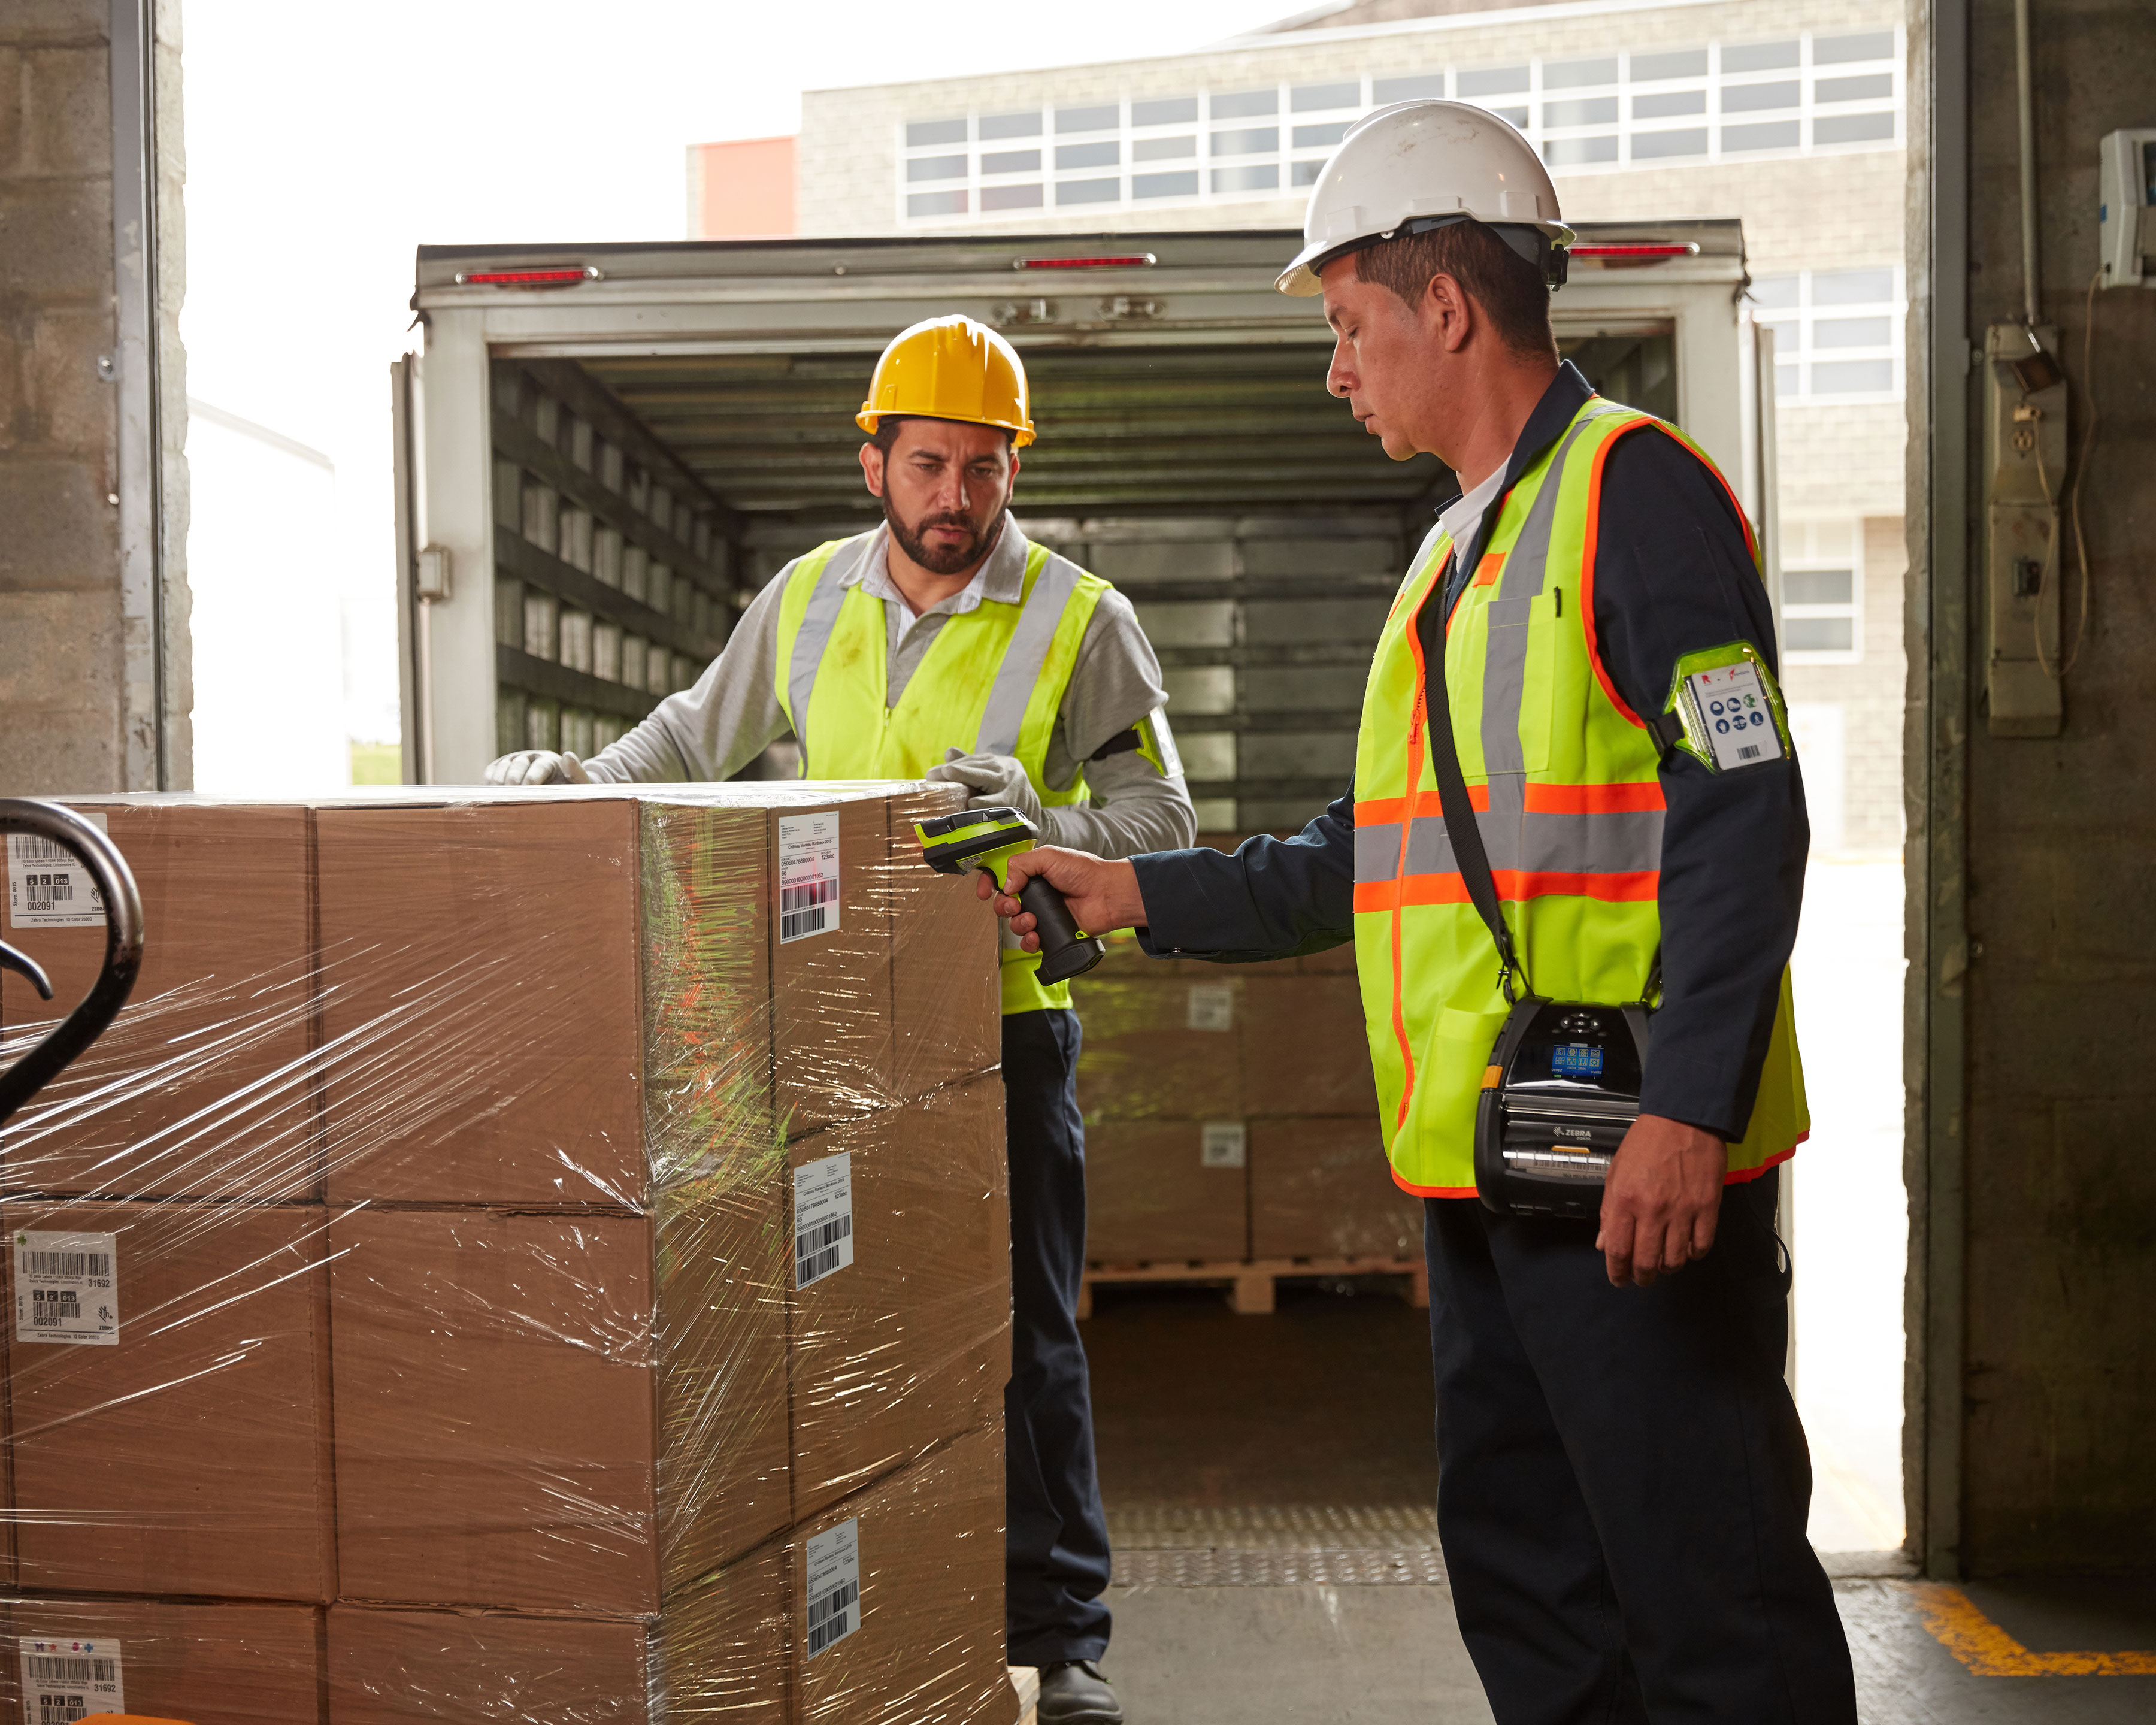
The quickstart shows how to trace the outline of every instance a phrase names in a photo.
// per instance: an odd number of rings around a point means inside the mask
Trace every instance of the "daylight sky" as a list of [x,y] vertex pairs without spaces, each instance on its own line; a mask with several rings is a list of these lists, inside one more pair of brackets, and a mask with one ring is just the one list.
[[[1292,0],[1091,0],[1085,7],[918,7],[879,0],[798,0],[793,5],[656,0],[379,0],[337,8],[283,0],[184,0],[187,284],[182,322],[191,394],[321,449],[336,463],[338,516],[318,545],[292,547],[294,579],[333,580],[365,616],[377,604],[393,640],[387,365],[406,348],[413,246],[423,242],[668,240],[684,238],[685,145],[797,131],[802,90],[1156,55],[1199,47],[1299,10]],[[382,665],[393,706],[394,665]]]

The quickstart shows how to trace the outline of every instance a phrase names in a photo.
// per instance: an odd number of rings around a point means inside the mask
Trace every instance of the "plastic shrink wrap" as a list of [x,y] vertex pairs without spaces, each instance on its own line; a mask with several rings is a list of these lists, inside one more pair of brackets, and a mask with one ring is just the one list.
[[[1011,1720],[1002,1629],[1002,1387],[1009,1368],[1009,1263],[994,927],[969,888],[921,865],[911,821],[959,806],[947,786],[783,783],[357,795],[331,803],[247,805],[182,797],[73,800],[105,825],[141,886],[148,935],[144,972],[121,1020],[0,1135],[8,1285],[4,1445],[7,1718],[49,1725],[105,1710],[212,1722],[870,1722]],[[95,975],[104,934],[85,896],[10,900],[6,936],[54,973],[53,1007],[12,974],[0,981],[0,1062],[31,1044]]]

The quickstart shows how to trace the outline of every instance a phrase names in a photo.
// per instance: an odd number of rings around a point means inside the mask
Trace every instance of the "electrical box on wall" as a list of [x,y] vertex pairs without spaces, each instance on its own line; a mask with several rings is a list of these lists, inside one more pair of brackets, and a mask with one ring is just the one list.
[[2156,289],[2156,128],[2119,130],[2104,136],[2100,143],[2099,242],[2105,287],[2135,285]]
[[2062,727],[2063,706],[2060,669],[2062,567],[2060,517],[2067,459],[2067,383],[2056,362],[2056,330],[2008,323],[1990,326],[1986,333],[1984,478],[1987,510],[1987,717],[1992,735],[2031,737],[2056,737]]

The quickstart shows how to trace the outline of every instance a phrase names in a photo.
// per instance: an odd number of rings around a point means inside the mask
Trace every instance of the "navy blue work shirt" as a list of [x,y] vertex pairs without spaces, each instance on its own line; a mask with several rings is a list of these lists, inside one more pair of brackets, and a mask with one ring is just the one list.
[[[1641,1111],[1692,1125],[1729,1141],[1742,1137],[1749,1118],[1799,920],[1810,834],[1800,773],[1794,760],[1730,773],[1712,773],[1690,755],[1672,749],[1658,774],[1666,803],[1659,887],[1664,990],[1642,1091]],[[1620,439],[1604,465],[1594,571],[1594,614],[1600,657],[1625,702],[1643,716],[1662,712],[1679,657],[1742,639],[1776,663],[1771,609],[1732,500],[1711,471],[1671,438],[1638,431]],[[1150,927],[1141,934],[1147,952],[1230,963],[1321,952],[1353,939],[1354,793],[1352,787],[1295,838],[1253,837],[1231,855],[1197,848],[1132,857]],[[1564,362],[1523,429],[1506,470],[1505,493],[1563,432],[1592,391],[1583,374]],[[1468,556],[1456,558],[1439,608],[1427,604],[1417,622],[1427,644],[1437,638],[1500,513],[1493,502]]]

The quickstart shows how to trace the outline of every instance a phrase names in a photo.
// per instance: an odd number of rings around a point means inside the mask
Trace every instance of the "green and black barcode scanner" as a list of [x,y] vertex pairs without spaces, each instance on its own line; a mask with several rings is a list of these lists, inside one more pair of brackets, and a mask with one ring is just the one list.
[[[960,875],[975,869],[988,874],[999,891],[1007,891],[1005,864],[1011,856],[1033,847],[1040,835],[1033,824],[1011,808],[988,806],[915,824],[926,861],[937,871]],[[1105,957],[1105,943],[1078,929],[1062,894],[1043,877],[1030,877],[1017,896],[1023,908],[1034,917],[1040,947],[1038,981],[1051,987],[1089,971]]]

